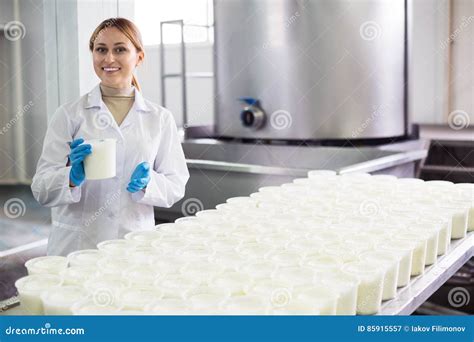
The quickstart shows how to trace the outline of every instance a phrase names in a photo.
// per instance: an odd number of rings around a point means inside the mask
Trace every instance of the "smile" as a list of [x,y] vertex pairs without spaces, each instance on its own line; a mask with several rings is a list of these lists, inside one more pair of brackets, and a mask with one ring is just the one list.
[[120,70],[121,70],[121,68],[115,67],[104,67],[101,69],[108,73],[111,73],[116,72]]

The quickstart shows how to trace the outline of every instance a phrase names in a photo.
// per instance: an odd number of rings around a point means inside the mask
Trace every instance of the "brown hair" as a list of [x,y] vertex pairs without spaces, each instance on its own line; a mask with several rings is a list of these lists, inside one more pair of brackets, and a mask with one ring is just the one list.
[[[95,41],[96,41],[100,34],[102,34],[106,30],[111,27],[115,27],[125,35],[132,43],[135,47],[138,52],[144,52],[144,48],[142,40],[141,35],[137,27],[134,23],[127,19],[118,17],[119,18],[110,18],[102,21],[94,31],[91,36],[89,42],[89,48],[92,53],[93,50]],[[141,90],[138,81],[134,75],[132,75],[132,85],[136,87],[139,90]]]

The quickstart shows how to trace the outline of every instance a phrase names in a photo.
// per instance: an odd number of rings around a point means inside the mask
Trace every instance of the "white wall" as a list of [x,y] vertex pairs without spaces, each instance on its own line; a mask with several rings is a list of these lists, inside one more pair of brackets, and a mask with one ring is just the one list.
[[[473,42],[474,32],[474,0],[412,0],[413,8],[413,15],[411,21],[411,51],[409,67],[409,112],[414,122],[424,124],[447,124],[450,113],[461,111],[467,115],[467,120],[472,126],[474,122],[474,46]],[[463,114],[457,118],[464,121]]]
[[441,49],[440,45],[444,38],[448,36],[449,0],[412,0],[412,15],[409,21],[410,30],[409,35],[410,47],[409,70],[409,81],[408,85],[409,93],[409,115],[412,121],[418,123],[445,123],[445,113],[448,103],[448,94],[446,90],[447,76],[446,72],[449,49]]
[[452,50],[451,53],[451,69],[449,85],[449,90],[451,95],[450,104],[450,112],[455,111],[461,111],[468,114],[470,125],[474,126],[474,0],[455,0],[453,3],[450,41]]

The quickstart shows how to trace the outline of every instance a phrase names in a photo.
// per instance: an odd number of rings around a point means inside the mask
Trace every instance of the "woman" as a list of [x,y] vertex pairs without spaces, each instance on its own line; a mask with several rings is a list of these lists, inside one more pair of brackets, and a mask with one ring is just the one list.
[[[133,23],[124,18],[112,18],[104,21],[97,27],[90,38],[89,47],[92,53],[94,69],[101,82],[89,93],[74,102],[60,106],[51,120],[44,140],[43,149],[31,187],[36,200],[44,206],[52,207],[52,229],[48,243],[48,255],[66,255],[75,250],[95,248],[98,242],[110,239],[122,238],[127,232],[135,230],[152,229],[154,225],[154,215],[153,206],[169,207],[184,196],[185,188],[189,175],[173,116],[169,111],[144,99],[137,81],[133,74],[135,68],[144,60],[144,50],[139,31]],[[105,180],[87,180],[84,171],[84,160],[92,151],[91,145],[83,143],[85,139],[115,138],[117,143],[116,176]]]

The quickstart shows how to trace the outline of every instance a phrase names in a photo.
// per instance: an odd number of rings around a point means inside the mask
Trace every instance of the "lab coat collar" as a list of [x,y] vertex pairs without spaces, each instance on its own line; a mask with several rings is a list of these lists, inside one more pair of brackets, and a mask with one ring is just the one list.
[[[100,88],[100,84],[99,84],[87,94],[87,100],[85,106],[86,109],[97,107],[103,110],[103,105],[102,96]],[[140,111],[147,112],[151,111],[147,105],[141,93],[138,89],[134,88],[135,94],[135,108]]]

